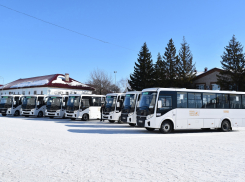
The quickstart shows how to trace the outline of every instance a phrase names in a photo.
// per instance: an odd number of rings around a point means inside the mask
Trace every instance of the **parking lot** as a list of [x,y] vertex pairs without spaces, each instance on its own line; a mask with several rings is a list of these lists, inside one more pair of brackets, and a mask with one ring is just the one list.
[[72,121],[68,119],[35,118],[13,117],[0,117],[0,181],[243,181],[245,177],[245,128],[233,128],[233,131],[225,133],[214,130],[207,131],[197,130],[179,130],[169,134],[160,134],[158,130],[153,132],[149,132],[143,128],[131,127],[126,124],[122,124],[94,121]]

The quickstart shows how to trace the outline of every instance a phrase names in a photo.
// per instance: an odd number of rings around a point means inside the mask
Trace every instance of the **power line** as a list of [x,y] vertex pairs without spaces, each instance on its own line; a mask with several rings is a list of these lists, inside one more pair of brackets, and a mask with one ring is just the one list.
[[119,47],[130,50],[134,51],[136,51],[129,48],[125,47],[115,44],[109,42],[93,37],[90,36],[76,31],[70,29],[56,24],[52,23],[42,19],[36,17],[25,13],[11,8],[1,4],[0,5],[1,6],[5,8],[18,13],[32,18],[43,22],[57,27],[71,32],[84,36],[88,38],[89,38],[99,41],[103,43],[109,44]]

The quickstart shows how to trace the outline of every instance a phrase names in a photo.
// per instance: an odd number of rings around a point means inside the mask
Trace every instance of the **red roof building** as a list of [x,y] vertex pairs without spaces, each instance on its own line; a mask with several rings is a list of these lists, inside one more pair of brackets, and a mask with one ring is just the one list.
[[75,94],[73,93],[80,94],[92,94],[92,93],[95,89],[92,87],[77,81],[76,80],[69,77],[69,74],[51,74],[53,75],[49,75],[36,77],[21,79],[16,80],[7,84],[3,86],[0,86],[0,91],[1,95],[18,94],[28,95],[35,94],[43,94],[47,95],[52,94]]

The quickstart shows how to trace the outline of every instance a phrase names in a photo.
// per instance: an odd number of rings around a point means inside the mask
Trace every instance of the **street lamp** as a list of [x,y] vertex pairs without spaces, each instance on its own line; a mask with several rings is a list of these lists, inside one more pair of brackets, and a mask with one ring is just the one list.
[[114,71],[115,75],[115,86],[116,84],[116,75],[117,71]]

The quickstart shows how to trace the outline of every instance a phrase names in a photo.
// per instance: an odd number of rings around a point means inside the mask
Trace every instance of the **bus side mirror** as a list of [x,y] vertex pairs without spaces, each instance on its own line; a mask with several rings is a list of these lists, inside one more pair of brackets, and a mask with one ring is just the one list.
[[162,101],[160,99],[158,102],[158,107],[159,109],[162,108]]
[[120,102],[117,102],[117,107],[120,107]]
[[40,102],[38,100],[37,105],[40,105]]

